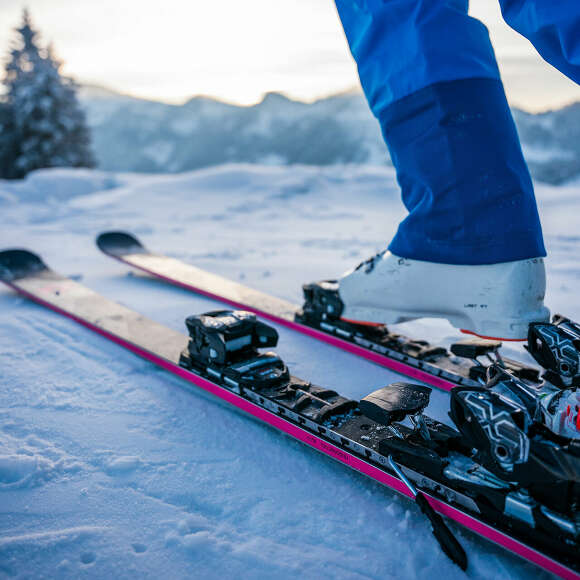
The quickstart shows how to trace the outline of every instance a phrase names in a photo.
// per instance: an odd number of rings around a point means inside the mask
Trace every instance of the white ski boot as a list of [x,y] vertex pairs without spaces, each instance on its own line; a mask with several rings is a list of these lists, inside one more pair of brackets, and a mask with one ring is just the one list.
[[542,258],[537,258],[487,265],[453,265],[427,262],[398,257],[387,251],[364,262],[332,284],[342,303],[341,318],[351,321],[391,324],[427,317],[444,318],[457,328],[480,337],[507,340],[522,340],[526,338],[530,321],[549,321],[549,311],[543,304],[546,282],[544,262]]

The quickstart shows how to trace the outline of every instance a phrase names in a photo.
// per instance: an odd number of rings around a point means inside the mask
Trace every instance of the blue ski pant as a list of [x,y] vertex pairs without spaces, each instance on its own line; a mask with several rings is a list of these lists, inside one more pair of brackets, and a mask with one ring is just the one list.
[[[395,168],[408,215],[400,225],[389,247],[394,254],[413,259],[452,264],[487,264],[545,256],[543,237],[532,184],[503,88],[487,29],[480,21],[468,16],[468,0],[335,0],[351,51],[357,64],[362,87],[371,109],[379,122]],[[580,0],[499,0],[504,18],[510,26],[528,38],[544,58],[573,80],[580,83]]]

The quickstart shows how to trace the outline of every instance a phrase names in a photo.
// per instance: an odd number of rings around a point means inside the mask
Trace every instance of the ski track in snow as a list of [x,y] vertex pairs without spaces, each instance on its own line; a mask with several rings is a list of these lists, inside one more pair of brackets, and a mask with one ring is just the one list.
[[[0,578],[293,578],[382,579],[386,578],[465,577],[439,550],[424,519],[409,501],[234,410],[77,325],[1,288],[0,302]],[[63,169],[38,171],[22,182],[0,182],[0,247],[26,247],[41,252],[49,265],[106,295],[182,332],[185,316],[221,305],[140,275],[101,255],[93,243],[97,233],[105,229],[129,229],[152,248],[292,301],[300,301],[300,282],[334,276],[385,247],[403,213],[392,169],[371,167],[273,167],[231,165],[178,175],[150,176]],[[537,187],[550,255],[548,303],[556,310],[580,319],[576,293],[580,273],[578,225],[570,218],[580,206],[580,186]],[[279,352],[295,373],[356,399],[398,378],[395,374],[280,327]],[[453,525],[470,558],[469,578],[537,578],[546,576],[534,567]],[[447,344],[456,336],[448,324],[429,320],[401,325],[401,330]],[[444,421],[448,395],[433,392],[431,413]]]

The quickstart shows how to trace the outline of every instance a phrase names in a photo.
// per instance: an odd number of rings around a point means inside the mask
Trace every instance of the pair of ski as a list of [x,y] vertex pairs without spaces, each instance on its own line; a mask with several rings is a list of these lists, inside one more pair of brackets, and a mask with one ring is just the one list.
[[[341,398],[333,391],[314,386],[293,377],[280,377],[281,365],[271,356],[257,355],[252,346],[268,345],[270,335],[247,329],[240,335],[240,327],[253,326],[246,320],[220,312],[197,318],[207,326],[207,336],[192,323],[191,340],[120,305],[108,300],[89,289],[50,270],[38,256],[23,250],[0,252],[0,279],[18,292],[43,305],[78,322],[112,341],[225,400],[263,421],[403,494],[413,496],[430,518],[439,541],[456,562],[463,566],[461,552],[433,509],[543,568],[566,578],[580,578],[577,555],[578,541],[563,545],[559,538],[536,537],[516,519],[500,518],[474,495],[448,487],[394,458],[392,450],[385,452],[379,440],[384,429],[380,421],[360,413],[358,403]],[[138,240],[129,234],[113,232],[99,236],[97,244],[107,254],[127,264],[172,283],[238,308],[254,311],[262,317],[293,328],[431,385],[448,390],[457,385],[478,386],[486,367],[476,359],[480,356],[498,358],[498,345],[477,342],[459,343],[452,353],[395,335],[346,325],[340,321],[324,318],[306,320],[299,307],[164,256],[148,252]],[[211,328],[219,328],[221,337],[232,334],[233,342],[209,350],[209,356],[228,357],[236,340],[249,341],[231,366],[203,365],[194,357],[202,351],[191,345],[201,336],[201,345],[212,341]],[[499,358],[502,364],[529,382],[540,380],[538,370]],[[397,412],[421,411],[421,407],[398,405]],[[403,386],[400,395],[420,397],[420,391],[405,391]],[[525,509],[525,502],[512,502],[516,509]],[[366,404],[369,409],[375,404],[370,395]],[[427,427],[434,433],[440,427]]]

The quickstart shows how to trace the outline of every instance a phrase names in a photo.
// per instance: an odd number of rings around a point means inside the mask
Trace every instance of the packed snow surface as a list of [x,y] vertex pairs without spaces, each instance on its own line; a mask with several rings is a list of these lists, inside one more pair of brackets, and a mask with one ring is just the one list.
[[[34,304],[2,287],[0,296],[0,578],[145,578],[358,579],[464,577],[442,554],[418,508],[408,500],[233,409],[67,319]],[[38,171],[22,182],[0,182],[0,247],[24,247],[40,252],[51,267],[176,330],[185,331],[184,317],[221,306],[138,274],[99,253],[94,244],[95,235],[106,229],[127,229],[137,234],[148,247],[287,299],[300,301],[300,282],[334,276],[385,247],[403,213],[392,169],[360,166],[318,168],[229,165],[180,175],[152,176],[68,170]],[[548,304],[555,310],[580,319],[577,287],[580,278],[578,225],[580,185],[537,188],[550,256]],[[356,399],[401,377],[389,371],[281,327],[278,351],[296,374]],[[469,556],[469,578],[536,578],[544,576],[533,566],[452,524]],[[405,332],[447,343],[456,335],[447,322],[423,321],[405,325]],[[442,420],[446,416],[447,394],[434,392],[431,413]]]

